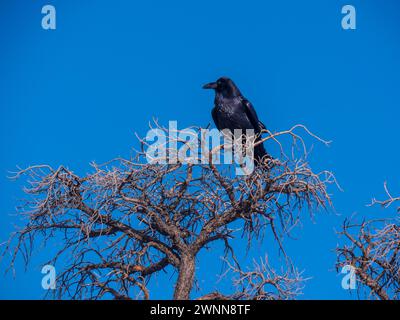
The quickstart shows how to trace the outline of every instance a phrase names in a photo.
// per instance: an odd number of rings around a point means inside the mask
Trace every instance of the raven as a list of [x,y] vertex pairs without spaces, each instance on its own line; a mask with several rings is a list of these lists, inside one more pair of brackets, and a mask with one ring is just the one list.
[[[218,130],[228,129],[233,133],[234,128],[244,130],[252,128],[257,136],[255,142],[260,141],[261,137],[260,136],[262,130],[266,129],[265,125],[258,119],[255,109],[249,101],[243,96],[238,88],[230,78],[222,77],[215,82],[208,83],[202,87],[205,89],[215,89],[215,94],[214,107],[212,110],[212,117]],[[262,143],[254,147],[254,159],[259,163],[264,156],[270,157],[267,153]]]

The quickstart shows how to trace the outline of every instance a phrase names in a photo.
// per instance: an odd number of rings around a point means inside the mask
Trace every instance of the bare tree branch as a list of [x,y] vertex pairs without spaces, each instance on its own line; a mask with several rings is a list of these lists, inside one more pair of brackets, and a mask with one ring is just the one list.
[[289,268],[293,271],[287,271],[283,270],[279,273],[269,265],[268,256],[260,260],[260,262],[254,261],[252,270],[244,271],[241,269],[225,260],[228,266],[225,276],[230,273],[234,274],[234,284],[236,291],[229,295],[225,295],[218,292],[213,292],[199,298],[199,300],[288,300],[293,299],[302,293],[303,284],[307,279],[302,278],[301,274],[295,269]]
[[[371,298],[384,300],[399,299],[400,295],[400,226],[398,218],[394,219],[385,219],[365,220],[360,223],[352,222],[346,219],[339,234],[344,237],[345,241],[343,245],[337,247],[336,251],[338,256],[336,266],[338,270],[344,266],[349,265],[355,268],[358,282],[358,294],[365,293]],[[388,191],[385,182],[385,189],[389,199],[384,201],[373,200],[372,204],[378,204],[387,207],[400,199],[398,198],[393,198]]]
[[[174,299],[189,299],[195,277],[195,259],[199,252],[216,241],[222,241],[228,253],[234,257],[234,249],[229,242],[237,233],[229,225],[238,220],[248,241],[263,237],[268,227],[282,250],[281,238],[289,233],[297,223],[303,208],[313,210],[331,205],[326,185],[337,182],[329,171],[314,173],[306,161],[307,154],[304,141],[294,130],[303,128],[313,137],[319,139],[302,126],[295,126],[291,130],[275,133],[267,132],[267,143],[278,143],[281,155],[257,167],[252,174],[240,176],[233,174],[233,165],[217,165],[212,162],[185,164],[180,163],[164,164],[149,164],[145,158],[146,141],[141,139],[142,151],[137,151],[133,159],[117,158],[103,165],[91,164],[93,172],[81,177],[66,167],[53,168],[46,165],[34,166],[18,171],[12,178],[27,177],[26,197],[17,212],[28,222],[13,235],[5,249],[4,255],[11,253],[11,268],[19,252],[27,264],[36,243],[54,241],[62,244],[49,262],[54,265],[61,259],[60,264],[66,266],[58,277],[58,297],[93,299],[112,297],[116,299],[141,298],[150,299],[149,280],[162,271],[175,270],[178,274],[174,295]],[[283,299],[293,298],[299,291],[294,287],[300,277],[296,272],[293,280],[288,273],[280,276],[265,261],[258,265],[254,272],[242,272],[237,266],[229,268],[240,275],[235,285],[242,287],[240,295],[236,294],[228,298]],[[286,144],[281,142],[284,137],[289,137],[293,146],[289,157],[283,151]],[[299,140],[303,148],[299,157],[295,156]],[[263,289],[267,285],[275,287],[274,294]],[[155,123],[155,127],[169,134],[167,129]],[[207,159],[211,159],[215,150],[211,150]],[[201,128],[193,128],[194,132],[199,133]]]

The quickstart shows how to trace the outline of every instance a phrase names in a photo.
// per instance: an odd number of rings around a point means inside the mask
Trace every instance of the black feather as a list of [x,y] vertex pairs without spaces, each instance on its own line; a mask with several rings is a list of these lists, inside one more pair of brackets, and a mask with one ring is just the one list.
[[[219,130],[228,129],[232,132],[236,129],[240,129],[244,130],[252,128],[257,136],[256,142],[260,142],[262,130],[266,130],[266,126],[259,120],[256,112],[252,104],[243,96],[238,88],[230,78],[222,77],[215,82],[205,85],[204,88],[209,89],[214,89],[216,94],[212,111],[212,117],[216,126]],[[261,143],[254,148],[254,157],[257,162],[260,162],[265,155],[270,158],[265,149],[262,143]]]

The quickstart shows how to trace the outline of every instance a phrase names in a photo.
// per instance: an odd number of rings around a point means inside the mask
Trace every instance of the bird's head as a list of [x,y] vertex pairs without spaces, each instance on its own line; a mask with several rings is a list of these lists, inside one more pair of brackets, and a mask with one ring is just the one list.
[[204,85],[202,89],[214,89],[217,94],[220,94],[225,97],[233,97],[240,96],[241,94],[239,90],[232,80],[230,78],[224,77],[220,77],[216,82],[212,82]]

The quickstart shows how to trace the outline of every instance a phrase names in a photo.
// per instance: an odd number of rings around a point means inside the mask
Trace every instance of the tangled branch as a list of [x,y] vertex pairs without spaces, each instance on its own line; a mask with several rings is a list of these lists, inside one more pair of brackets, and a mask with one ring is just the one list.
[[264,259],[260,259],[260,262],[254,261],[252,270],[245,271],[233,264],[229,263],[229,261],[225,260],[228,266],[224,276],[233,273],[233,284],[236,289],[235,292],[229,295],[225,295],[219,292],[213,292],[199,298],[199,300],[288,300],[293,299],[302,293],[303,284],[307,279],[302,278],[301,274],[296,269],[290,268],[287,270],[282,269],[280,273],[271,267],[267,255]]
[[[330,202],[327,185],[335,182],[333,175],[325,170],[317,174],[311,170],[306,159],[307,153],[295,158],[296,143],[301,140],[301,145],[305,148],[304,142],[296,132],[298,126],[290,130],[273,134],[269,132],[265,143],[277,143],[281,150],[281,155],[263,166],[257,166],[252,175],[234,175],[232,165],[219,165],[212,163],[179,163],[153,164],[147,162],[144,148],[131,159],[117,158],[103,165],[91,164],[92,172],[84,176],[79,176],[64,166],[56,168],[45,165],[34,166],[15,172],[14,179],[25,177],[27,184],[24,190],[29,197],[20,205],[18,212],[28,222],[12,236],[3,254],[10,254],[12,268],[19,252],[27,265],[35,244],[41,240],[45,246],[51,240],[61,244],[51,260],[45,263],[66,265],[57,280],[57,297],[69,297],[75,299],[98,299],[104,297],[112,297],[116,299],[150,298],[148,283],[157,274],[174,270],[178,273],[174,295],[174,299],[189,299],[195,275],[195,258],[199,251],[217,241],[223,241],[227,253],[234,257],[234,250],[229,241],[238,235],[230,226],[235,220],[241,223],[243,234],[249,242],[262,237],[268,227],[283,251],[281,240],[296,224],[304,207],[312,214],[313,210],[326,207]],[[241,298],[270,299],[292,298],[297,292],[288,276],[278,276],[265,262],[257,266],[255,273],[244,273],[236,268],[240,276],[236,284],[248,288],[241,291]],[[288,136],[292,142],[291,156],[287,156],[283,151],[285,147],[281,140]],[[268,284],[274,286],[276,293],[270,293],[261,288]],[[260,285],[255,284],[256,279],[261,279]],[[166,130],[156,123],[157,129]],[[198,134],[201,128],[194,128]],[[267,271],[266,277],[260,275]]]
[[[337,255],[337,269],[341,268],[347,265],[354,267],[357,278],[357,287],[359,294],[366,293],[371,298],[384,300],[399,299],[400,295],[400,226],[398,218],[394,219],[379,219],[364,221],[357,223],[346,219],[339,234],[345,237],[345,243],[336,249]],[[390,199],[382,201],[373,200],[372,204],[377,204],[387,207],[400,199],[394,198],[390,195],[385,183],[385,189]]]

